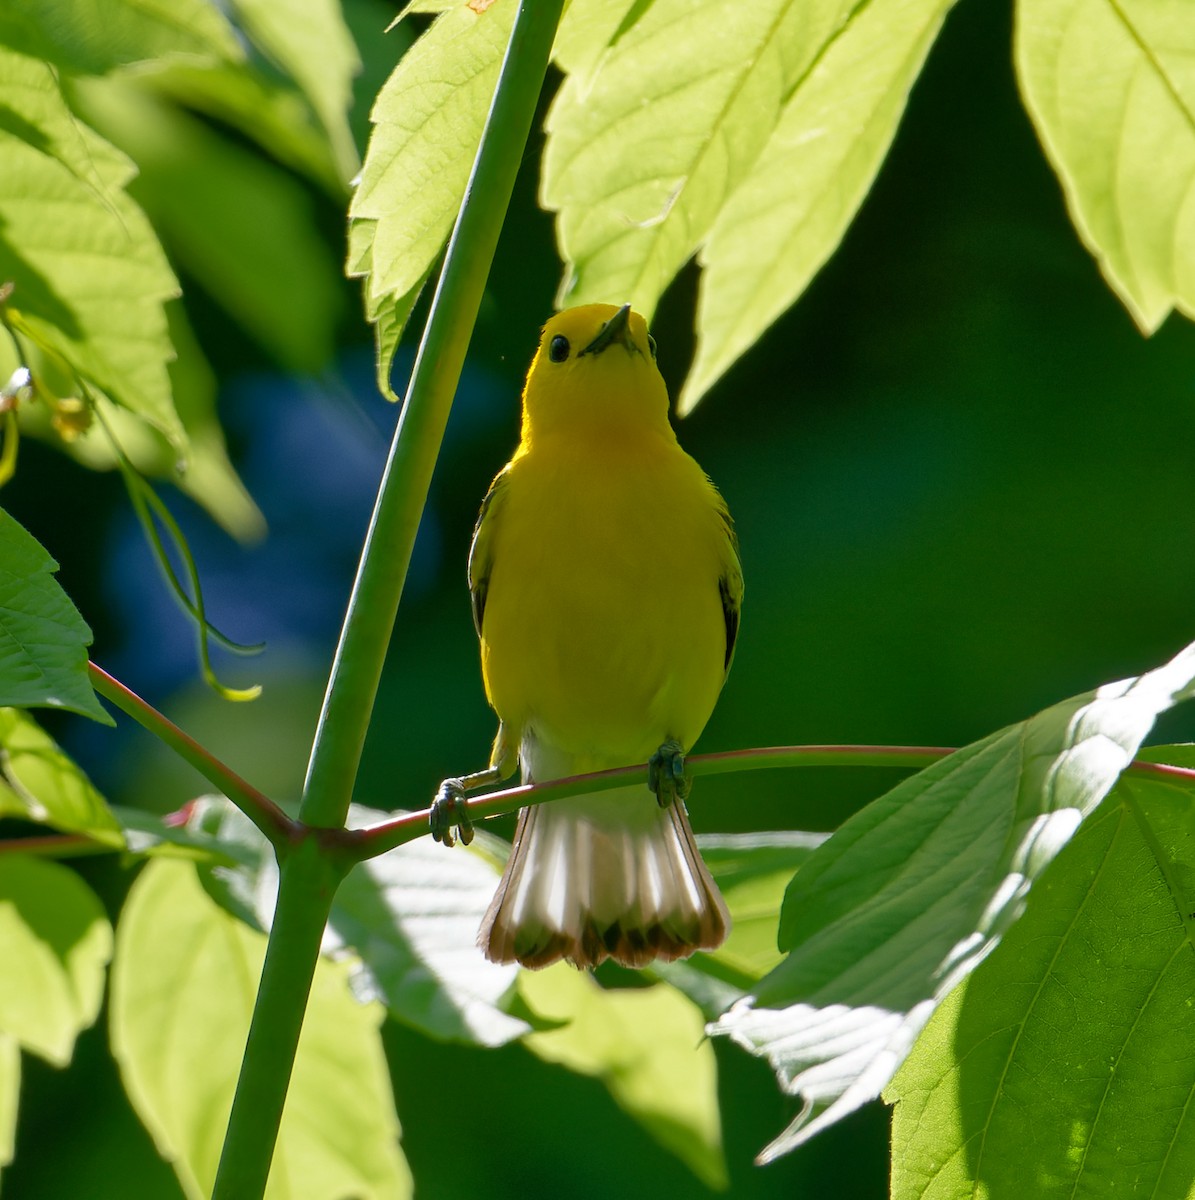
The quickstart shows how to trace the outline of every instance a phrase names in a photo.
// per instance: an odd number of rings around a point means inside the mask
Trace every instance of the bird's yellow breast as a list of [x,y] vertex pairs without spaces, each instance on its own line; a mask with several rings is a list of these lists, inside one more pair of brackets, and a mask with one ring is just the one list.
[[725,569],[727,537],[716,493],[698,465],[671,438],[638,430],[581,438],[560,436],[541,439],[515,457],[506,472],[501,503],[494,508],[482,636],[483,671],[489,700],[516,740],[529,733],[575,758],[579,770],[644,760],[669,737],[691,747],[707,721],[723,683],[727,637],[718,583]]

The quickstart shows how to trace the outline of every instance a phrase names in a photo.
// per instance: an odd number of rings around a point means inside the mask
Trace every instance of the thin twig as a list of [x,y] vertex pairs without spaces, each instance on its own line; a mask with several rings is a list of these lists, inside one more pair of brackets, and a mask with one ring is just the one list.
[[94,663],[88,663],[92,683],[96,690],[177,753],[242,810],[277,850],[295,843],[301,834],[301,827],[270,799],[251,785],[142,698]]

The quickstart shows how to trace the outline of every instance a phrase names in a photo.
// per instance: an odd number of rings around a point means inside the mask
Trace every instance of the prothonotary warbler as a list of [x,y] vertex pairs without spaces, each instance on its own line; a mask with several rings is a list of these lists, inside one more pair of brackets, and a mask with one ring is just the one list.
[[668,417],[669,400],[644,319],[628,306],[593,304],[562,311],[547,322],[525,382],[520,445],[487,492],[475,530],[469,561],[469,579],[487,697],[501,720],[488,770],[445,782],[433,807],[433,832],[451,845],[453,825],[472,836],[462,795],[473,788],[509,777],[519,765],[526,783],[649,761],[649,782],[521,809],[510,859],[479,933],[479,944],[489,959],[539,968],[561,959],[589,968],[608,958],[633,968],[718,946],[726,936],[730,916],[696,846],[684,803],[688,789],[683,760],[714,708],[733,656],[743,589],[736,539],[725,502],[696,461],[680,447]]

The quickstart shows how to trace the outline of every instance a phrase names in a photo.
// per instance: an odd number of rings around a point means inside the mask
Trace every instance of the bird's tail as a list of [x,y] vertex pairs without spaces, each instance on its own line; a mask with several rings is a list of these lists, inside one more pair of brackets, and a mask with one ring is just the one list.
[[511,855],[477,939],[489,960],[540,968],[563,958],[582,968],[593,967],[608,958],[629,967],[641,967],[656,959],[671,961],[699,949],[713,949],[724,941],[731,922],[725,904],[699,854],[684,806],[679,800],[662,809],[647,789],[636,787],[530,807],[521,811]]

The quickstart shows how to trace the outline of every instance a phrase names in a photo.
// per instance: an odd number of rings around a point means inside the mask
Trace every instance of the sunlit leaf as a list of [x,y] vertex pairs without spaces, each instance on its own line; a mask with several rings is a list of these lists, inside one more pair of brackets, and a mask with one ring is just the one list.
[[697,1007],[666,983],[647,988],[612,991],[600,988],[589,975],[561,964],[542,971],[520,973],[519,991],[536,1014],[562,1026],[528,1035],[523,1043],[539,1057],[601,1080],[618,1104],[710,1187],[725,1187],[727,1182],[717,1095],[717,1071],[712,1046],[703,1038],[703,1019]]
[[175,55],[203,58],[240,58],[243,53],[233,31],[218,6],[204,0],[98,0],[37,0],[36,4],[5,5],[0,14],[0,41],[71,72],[103,73],[118,66]]
[[42,706],[66,708],[109,724],[113,722],[97,701],[87,675],[87,647],[92,640],[89,628],[53,576],[58,564],[9,514],[0,509],[0,705],[22,707]]
[[[265,938],[217,906],[202,889],[191,865],[160,859],[146,866],[131,890],[118,927],[111,1000],[111,1041],[130,1097],[164,1157],[171,1162],[188,1197],[210,1196],[265,949]],[[398,1128],[379,1031],[382,1007],[357,1003],[347,984],[348,967],[321,961],[315,976],[266,1195],[272,1200],[391,1200],[411,1195],[411,1179],[397,1144]]]
[[953,0],[889,0],[859,5],[785,103],[774,130],[751,171],[718,214],[698,258],[702,266],[697,319],[698,346],[694,362],[677,405],[681,413],[691,412],[702,396],[798,297],[836,248],[871,187],[896,132],[909,94]]
[[65,754],[28,714],[13,708],[0,708],[0,773],[19,806],[14,813],[10,805],[3,805],[5,815],[20,815],[64,832],[81,834],[113,847],[121,847],[124,843],[119,824],[104,799],[76,763]]
[[1015,44],[1018,73],[1024,98],[1044,147],[1060,179],[1073,222],[1112,287],[1146,334],[1155,331],[1173,308],[1195,317],[1195,56],[1192,52],[1192,13],[1185,3],[1155,3],[1150,0],[1018,0]]
[[112,952],[112,932],[100,901],[75,873],[56,863],[10,852],[0,856],[0,963],[0,1032],[59,1067],[70,1061],[77,1034],[96,1020],[104,993],[105,969]]
[[331,357],[340,297],[338,267],[316,225],[310,194],[292,176],[134,82],[117,79],[93,81],[80,89],[84,112],[96,127],[138,163],[139,175],[130,188],[150,215],[177,260],[240,324],[287,368],[312,374],[326,367]]
[[1191,790],[1128,775],[1040,879],[1024,914],[988,960],[941,1007],[884,1095],[897,1103],[893,1127],[893,1200],[940,1200],[961,1195],[1057,1197],[1100,1194],[1183,1198],[1195,1193],[1195,1122],[1189,1100],[1195,1092],[1195,1059],[1174,1049],[1195,1039],[1191,856],[1195,835]]
[[243,25],[256,44],[280,66],[305,92],[329,139],[345,183],[360,166],[347,117],[352,95],[352,79],[362,67],[356,46],[345,24],[340,4],[334,0],[237,0],[234,5]]
[[[699,251],[707,269],[698,321],[699,356],[679,407],[685,412],[782,311],[790,305],[837,244],[878,170],[923,59],[952,0],[880,0],[863,6],[844,0],[769,0],[745,5],[733,0],[656,0],[628,10],[596,62],[566,44],[566,58],[579,68],[562,86],[550,113],[542,192],[543,204],[558,212],[557,237],[567,263],[558,303],[630,302],[649,319],[661,294],[687,260]],[[606,37],[615,6],[581,15]]]
[[594,70],[610,44],[619,38],[641,17],[654,0],[594,0],[571,0],[561,18],[553,48],[553,59],[562,70],[583,80]]
[[371,114],[374,127],[350,210],[353,226],[368,221],[367,231],[350,241],[349,274],[366,276],[366,307],[372,318],[381,312],[386,322],[385,339],[379,346],[379,377],[386,392],[393,348],[420,288],[445,245],[461,203],[512,26],[516,5],[500,2],[478,13],[463,5],[444,13],[403,57],[378,96]]
[[55,352],[103,393],[156,425],[180,449],[185,448],[185,436],[171,400],[167,363],[172,354],[163,305],[179,288],[146,216],[123,189],[135,172],[130,160],[68,113],[58,89],[33,85],[30,61],[6,49],[0,52],[0,104],[13,111],[0,125],[0,150],[5,166],[0,175],[0,282],[13,284],[7,319],[31,342]]
[[[451,853],[424,838],[358,865],[338,891],[328,929],[361,959],[354,985],[359,993],[380,999],[395,1017],[437,1038],[494,1046],[528,1033],[529,1024],[505,1012],[518,973],[515,966],[489,963],[477,947],[477,932],[498,883],[498,871],[474,852]],[[382,820],[387,814],[358,810],[353,822]]]
[[804,1108],[787,1130],[763,1153],[765,1159],[785,1153],[880,1093],[943,997],[987,955],[1019,913],[1035,880],[1115,782],[1159,714],[1187,696],[1195,673],[1195,647],[1188,647],[1168,663],[1146,674],[1060,703],[1028,720],[957,752],[906,781],[847,821],[798,871],[784,901],[779,940],[789,956],[711,1028],[771,1062],[785,1090],[803,1098]]
[[708,961],[734,971],[740,978],[757,981],[784,957],[776,945],[781,902],[794,875],[818,845],[826,840],[826,834],[781,831],[755,834],[699,836],[700,851],[723,895],[732,916],[732,927],[726,942],[717,950],[700,955],[696,962]]
[[[436,1038],[496,1047],[528,1032],[528,1023],[507,1013],[517,973],[515,966],[492,964],[483,957],[476,944],[478,928],[498,882],[498,869],[482,855],[467,851],[452,853],[424,838],[358,865],[338,889],[324,941],[324,951],[350,955],[353,987],[362,998],[381,1000],[395,1018]],[[205,884],[220,903],[263,929],[269,929],[278,884],[274,855],[257,829],[227,801],[213,801],[195,808],[188,828],[201,830],[224,847],[241,846],[241,867],[215,869]],[[389,815],[353,805],[349,822],[358,827],[382,821]]]

